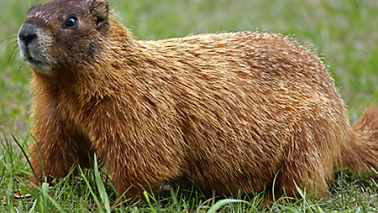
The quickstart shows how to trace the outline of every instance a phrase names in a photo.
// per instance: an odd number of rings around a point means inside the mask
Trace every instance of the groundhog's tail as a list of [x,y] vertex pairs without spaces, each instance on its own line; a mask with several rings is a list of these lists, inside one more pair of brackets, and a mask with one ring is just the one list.
[[342,152],[343,164],[352,171],[358,172],[362,172],[369,171],[374,167],[378,166],[378,108],[373,106],[367,109],[359,121],[351,128],[350,133],[350,142],[349,146],[345,147]]

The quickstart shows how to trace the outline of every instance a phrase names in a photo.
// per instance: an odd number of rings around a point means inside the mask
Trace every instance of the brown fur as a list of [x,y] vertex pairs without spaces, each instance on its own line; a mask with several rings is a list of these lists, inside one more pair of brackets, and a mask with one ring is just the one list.
[[[208,34],[157,41],[134,41],[130,32],[109,15],[107,3],[102,0],[56,0],[51,3],[31,8],[19,34],[19,42],[22,57],[32,68],[34,74],[33,87],[34,102],[32,117],[35,124],[32,132],[39,145],[48,181],[66,176],[72,164],[79,164],[83,167],[89,167],[89,156],[96,154],[114,176],[113,181],[119,194],[132,186],[126,197],[135,196],[150,184],[154,190],[168,181],[192,179],[201,189],[209,191],[214,190],[219,194],[268,190],[272,190],[273,180],[276,174],[275,192],[277,197],[283,194],[283,188],[290,197],[296,192],[295,184],[321,195],[328,190],[327,182],[333,179],[334,169],[339,167],[342,162],[355,171],[365,171],[378,163],[378,108],[370,108],[351,130],[344,104],[331,78],[318,58],[308,50],[279,35],[247,32],[218,34]],[[33,182],[42,181],[43,172],[37,144],[31,147],[33,166],[39,179]],[[62,26],[70,16],[78,16],[78,25],[73,27]]]

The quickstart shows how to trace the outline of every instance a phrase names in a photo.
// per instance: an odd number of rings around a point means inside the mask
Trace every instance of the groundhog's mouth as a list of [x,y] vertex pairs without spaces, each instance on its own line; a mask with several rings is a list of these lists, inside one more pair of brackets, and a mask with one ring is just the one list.
[[35,59],[30,56],[29,57],[25,59],[25,60],[28,65],[36,70],[38,70],[42,68],[45,69],[44,67],[48,66],[48,64],[40,60]]
[[29,66],[36,71],[42,73],[49,73],[51,69],[51,64],[46,61],[38,60],[30,56],[23,60],[27,63],[28,67]]
[[33,58],[30,56],[26,59],[27,62],[33,65],[41,66],[41,65],[45,64],[43,61],[37,60]]

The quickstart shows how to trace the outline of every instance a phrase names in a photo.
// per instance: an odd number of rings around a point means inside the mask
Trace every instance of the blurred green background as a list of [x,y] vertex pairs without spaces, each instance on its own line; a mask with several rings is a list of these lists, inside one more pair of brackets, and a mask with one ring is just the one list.
[[[160,39],[185,36],[192,34],[243,31],[256,31],[280,33],[284,35],[291,35],[300,43],[315,49],[327,65],[348,107],[351,121],[355,122],[365,108],[372,103],[377,103],[378,57],[378,0],[304,0],[300,1],[292,0],[193,0],[189,1],[179,0],[109,0],[112,10],[118,17],[119,21],[131,29],[137,39]],[[40,0],[0,0],[0,131],[4,131],[7,135],[26,136],[30,128],[28,116],[31,99],[28,89],[32,75],[28,67],[24,66],[18,70],[22,63],[19,58],[16,44],[17,36],[17,31],[26,16],[28,8],[33,5],[42,4],[48,2]]]

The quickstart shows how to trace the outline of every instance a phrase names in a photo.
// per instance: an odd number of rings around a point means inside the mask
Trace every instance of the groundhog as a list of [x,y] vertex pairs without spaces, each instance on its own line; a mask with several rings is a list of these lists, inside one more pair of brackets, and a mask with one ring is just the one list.
[[18,42],[22,58],[31,68],[34,76],[32,83],[33,104],[31,117],[34,124],[32,134],[37,141],[31,147],[31,160],[36,176],[30,179],[35,183],[43,180],[43,175],[47,175],[47,182],[66,176],[73,165],[79,165],[84,168],[90,167],[90,162],[94,155],[106,166],[119,196],[129,188],[124,197],[137,197],[143,190],[151,187],[154,192],[171,180],[181,183],[192,181],[203,191],[213,191],[222,195],[268,191],[279,197],[285,193],[289,196],[296,196],[296,185],[318,196],[324,195],[334,175],[334,169],[342,166],[358,172],[367,171],[378,163],[378,110],[374,107],[369,108],[358,123],[351,129],[346,109],[332,79],[319,58],[306,48],[286,37],[275,34],[247,32],[199,35],[155,41],[136,41],[128,29],[115,20],[105,0],[55,0],[47,4],[32,7],[18,33]]

